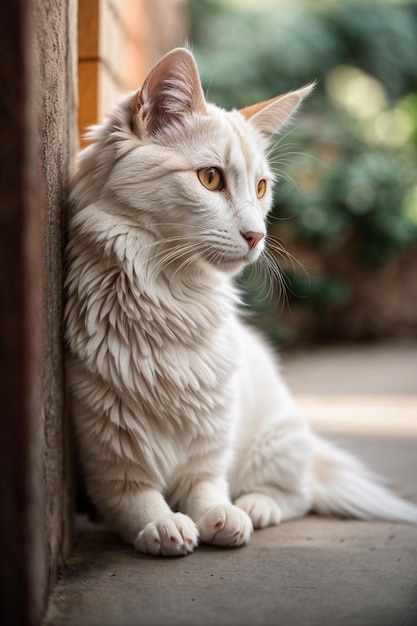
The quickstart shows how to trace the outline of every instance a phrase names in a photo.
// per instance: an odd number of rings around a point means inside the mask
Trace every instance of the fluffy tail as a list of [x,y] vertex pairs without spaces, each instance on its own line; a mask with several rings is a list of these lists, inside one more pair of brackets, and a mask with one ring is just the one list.
[[378,478],[373,474],[358,460],[329,442],[315,436],[314,441],[312,490],[313,494],[313,510],[323,516],[338,516],[371,520],[380,520],[396,522],[417,523],[417,506],[400,498],[383,486]]

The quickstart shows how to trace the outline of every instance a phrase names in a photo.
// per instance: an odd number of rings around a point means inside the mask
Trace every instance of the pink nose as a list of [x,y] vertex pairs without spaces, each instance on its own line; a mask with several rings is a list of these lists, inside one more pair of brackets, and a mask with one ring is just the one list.
[[264,234],[262,233],[253,232],[249,231],[251,232],[245,232],[241,233],[244,238],[247,242],[249,246],[250,250],[251,249],[255,248],[260,241],[264,238]]

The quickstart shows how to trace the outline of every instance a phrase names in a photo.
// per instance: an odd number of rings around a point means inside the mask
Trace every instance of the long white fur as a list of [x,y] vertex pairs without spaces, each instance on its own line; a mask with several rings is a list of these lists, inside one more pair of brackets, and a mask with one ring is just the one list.
[[[190,553],[200,541],[228,547],[248,543],[253,527],[262,527],[315,510],[324,514],[417,522],[417,509],[379,486],[359,462],[312,434],[281,378],[275,356],[262,339],[239,319],[239,298],[231,276],[261,255],[264,239],[251,249],[242,233],[265,233],[265,218],[271,206],[273,176],[265,155],[271,135],[287,122],[309,89],[292,92],[253,113],[227,112],[205,101],[192,54],[179,48],[164,57],[151,72],[140,91],[125,97],[106,123],[92,130],[93,143],[80,154],[72,191],[72,209],[67,257],[66,335],[69,347],[68,368],[78,440],[89,492],[110,525],[139,550],[150,554],[177,555]],[[213,166],[221,168],[227,184],[223,190],[209,191],[200,182],[196,171]],[[258,180],[268,181],[265,197],[257,199]]]

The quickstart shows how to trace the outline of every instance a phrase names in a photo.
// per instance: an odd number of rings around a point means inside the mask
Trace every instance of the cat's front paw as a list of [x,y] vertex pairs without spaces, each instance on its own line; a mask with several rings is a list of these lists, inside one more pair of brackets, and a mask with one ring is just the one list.
[[275,501],[268,496],[260,493],[250,493],[239,497],[235,502],[236,506],[245,511],[252,521],[254,528],[264,528],[270,526],[279,524],[281,522],[282,516],[281,510]]
[[139,532],[133,544],[136,550],[146,554],[164,556],[183,556],[193,551],[198,543],[199,535],[197,527],[190,517],[180,513],[172,513],[154,522],[148,523],[143,530]]
[[220,505],[209,508],[198,521],[197,524],[202,542],[216,545],[224,547],[237,547],[248,543],[253,530],[252,523],[249,517],[239,508],[231,504]]

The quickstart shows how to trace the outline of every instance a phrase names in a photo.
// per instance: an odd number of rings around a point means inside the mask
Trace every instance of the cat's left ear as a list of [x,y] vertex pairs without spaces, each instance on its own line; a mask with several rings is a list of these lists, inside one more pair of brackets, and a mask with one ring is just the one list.
[[248,121],[264,134],[269,137],[280,130],[290,119],[299,107],[302,102],[311,92],[314,89],[315,83],[309,85],[300,89],[277,97],[270,100],[255,104],[240,110],[240,112],[244,117]]
[[206,113],[205,99],[201,84],[197,67],[193,55],[186,48],[177,48],[165,55],[153,68],[148,75],[142,87],[136,94],[133,111],[133,130],[140,136],[144,130],[147,135],[152,135],[179,120],[186,114],[192,112]]

